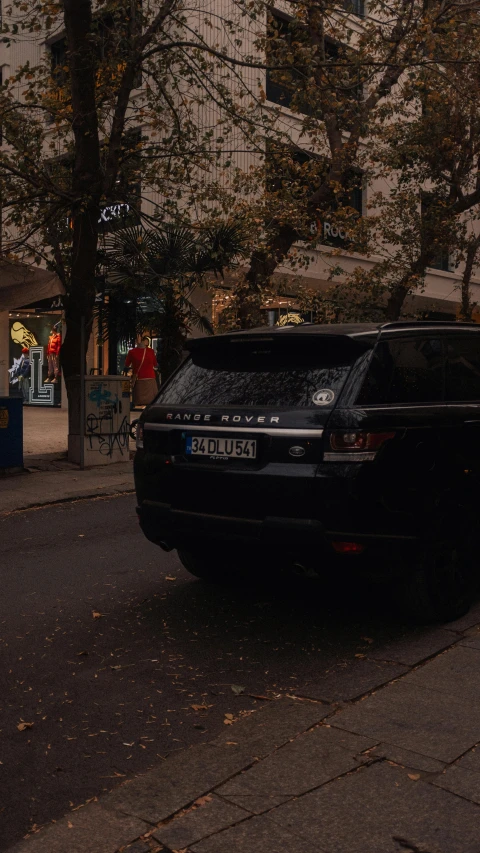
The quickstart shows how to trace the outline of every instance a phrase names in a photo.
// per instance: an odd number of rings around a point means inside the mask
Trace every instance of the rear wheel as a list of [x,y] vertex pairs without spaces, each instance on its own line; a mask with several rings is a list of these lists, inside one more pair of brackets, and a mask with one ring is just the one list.
[[448,513],[443,512],[425,539],[415,560],[416,566],[406,579],[402,581],[401,592],[404,605],[409,615],[417,622],[448,622],[457,619],[468,611],[479,585],[479,563],[475,553],[474,540],[478,524],[477,519],[469,509],[457,506]]

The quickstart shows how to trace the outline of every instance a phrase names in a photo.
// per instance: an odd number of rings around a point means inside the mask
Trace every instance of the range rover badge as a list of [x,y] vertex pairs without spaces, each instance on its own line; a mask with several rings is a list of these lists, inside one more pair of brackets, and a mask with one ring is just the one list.
[[292,446],[289,450],[289,454],[292,456],[297,458],[305,455],[305,448],[304,448],[300,446]]
[[324,406],[329,405],[334,402],[335,397],[335,393],[330,389],[322,389],[317,391],[313,394],[312,401],[315,405],[320,406]]

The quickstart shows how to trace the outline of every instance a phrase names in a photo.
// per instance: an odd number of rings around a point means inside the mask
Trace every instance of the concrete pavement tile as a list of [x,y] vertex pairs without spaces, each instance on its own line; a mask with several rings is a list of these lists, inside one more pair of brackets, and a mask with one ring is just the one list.
[[458,763],[446,769],[444,773],[431,780],[432,784],[449,791],[475,803],[480,804],[480,773],[462,768]]
[[407,684],[404,679],[355,704],[338,712],[330,721],[335,726],[369,737],[376,737],[378,742],[386,742],[447,763],[456,759],[480,740],[480,703],[465,698],[427,689],[415,684]]
[[445,767],[445,763],[408,750],[399,748],[391,744],[386,743],[382,743],[369,750],[368,755],[372,758],[384,758],[411,769],[429,773],[441,772]]
[[438,853],[477,853],[480,848],[480,809],[476,806],[424,782],[410,780],[406,771],[383,763],[377,763],[335,781],[271,812],[268,817],[284,829],[304,840],[306,850],[327,850],[332,853],[398,853],[407,849]]
[[191,810],[160,828],[153,834],[154,838],[169,848],[175,850],[186,848],[208,836],[218,832],[251,817],[245,810],[223,800],[219,797],[212,795],[211,800],[195,809]]
[[234,778],[217,790],[219,794],[257,814],[261,813],[307,791],[320,786],[342,774],[357,767],[364,759],[355,757],[375,744],[375,740],[354,735],[344,736],[348,733],[330,727],[320,726],[305,733],[248,770]]
[[[213,836],[190,847],[192,853],[306,853],[305,842],[295,834],[278,825],[265,816],[252,818],[238,825]],[[323,847],[316,846],[315,853],[328,853]]]
[[480,649],[480,626],[477,625],[467,630],[460,641],[460,645]]
[[449,631],[439,628],[434,629],[427,629],[408,633],[402,638],[379,647],[373,646],[368,652],[368,659],[392,661],[412,666],[456,643],[458,639]]
[[158,768],[142,776],[125,783],[103,798],[102,802],[107,806],[141,818],[152,823],[158,823],[191,803],[246,767],[250,762],[249,752],[245,758],[245,752],[234,746],[215,747],[209,744],[202,744],[187,750],[183,750],[171,756]]
[[128,845],[152,827],[140,820],[104,807],[103,802],[89,805],[83,809],[73,812],[55,824],[35,835],[21,842],[9,850],[9,853],[68,853],[115,853],[119,847]]
[[460,758],[456,765],[465,769],[479,773],[480,773],[480,749],[478,746],[468,752]]
[[371,660],[354,660],[343,667],[338,666],[314,682],[309,684],[297,691],[298,695],[329,702],[336,702],[352,700],[369,692],[408,672],[408,667],[397,664]]
[[211,742],[215,746],[223,746],[227,742],[235,741],[245,754],[253,757],[262,758],[300,733],[308,729],[325,718],[332,711],[329,707],[312,702],[290,699],[281,699],[270,703],[258,711],[238,721],[223,734]]
[[468,699],[480,699],[480,680],[478,676],[480,669],[480,650],[459,646],[457,646],[407,675],[402,681],[406,684],[415,684],[433,690],[456,696],[462,696]]
[[460,642],[459,646],[460,645],[464,647],[467,647],[479,650],[480,648],[480,637],[476,636],[478,637],[468,638],[466,638]]

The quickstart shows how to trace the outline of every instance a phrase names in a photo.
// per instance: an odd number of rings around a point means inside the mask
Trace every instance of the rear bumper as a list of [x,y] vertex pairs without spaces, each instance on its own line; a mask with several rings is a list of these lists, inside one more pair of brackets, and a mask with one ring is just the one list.
[[180,547],[193,540],[210,539],[242,540],[246,542],[276,546],[291,547],[298,551],[323,548],[330,550],[330,541],[355,541],[387,552],[391,545],[407,547],[417,541],[417,536],[338,530],[327,530],[321,521],[314,519],[267,516],[262,519],[252,519],[189,511],[174,508],[169,504],[145,499],[137,509],[141,527],[147,538],[151,541],[171,548]]

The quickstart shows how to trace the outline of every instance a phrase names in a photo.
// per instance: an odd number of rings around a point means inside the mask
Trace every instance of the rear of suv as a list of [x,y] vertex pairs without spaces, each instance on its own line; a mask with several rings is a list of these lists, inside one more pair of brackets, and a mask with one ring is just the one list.
[[377,325],[302,326],[255,330],[190,340],[188,358],[162,388],[155,402],[142,415],[138,426],[135,471],[139,520],[146,537],[168,550],[176,547],[186,568],[196,576],[217,581],[247,569],[272,573],[287,562],[303,563],[320,574],[332,566],[395,583],[412,613],[423,620],[456,618],[468,608],[476,583],[476,541],[480,455],[480,327],[467,324],[418,322]]

